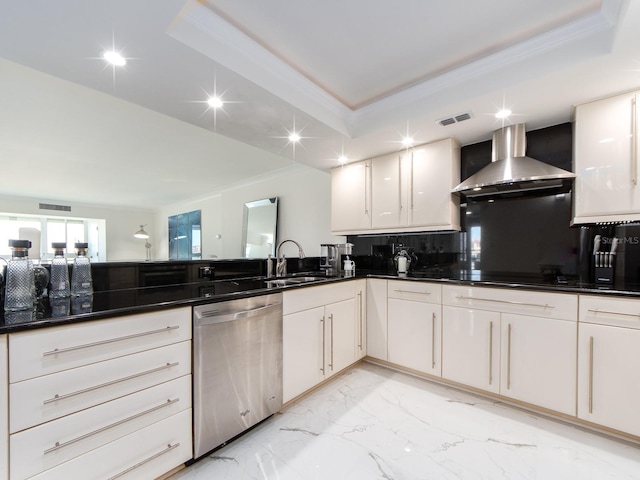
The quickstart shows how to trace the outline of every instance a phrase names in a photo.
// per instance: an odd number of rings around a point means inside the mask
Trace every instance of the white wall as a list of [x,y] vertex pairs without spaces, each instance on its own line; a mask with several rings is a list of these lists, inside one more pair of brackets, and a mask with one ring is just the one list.
[[[184,202],[160,209],[155,222],[156,228],[153,236],[158,238],[156,252],[159,258],[168,258],[168,216],[200,209],[202,213],[202,259],[219,258],[242,258],[242,230],[244,202],[279,196],[278,242],[289,238],[298,241],[302,246],[307,256],[320,256],[320,243],[345,243],[345,237],[338,237],[330,235],[330,174],[304,166],[298,165],[250,184],[233,188],[207,198]],[[289,256],[297,255],[297,247],[288,243],[281,251]]]
[[[55,200],[0,196],[0,212],[46,216],[56,216],[105,219],[106,225],[107,261],[142,260],[146,259],[145,240],[133,238],[133,234],[143,223],[150,236],[152,260],[164,260],[168,258],[168,216],[198,209],[202,212],[202,259],[221,258],[242,258],[242,229],[244,202],[279,196],[278,242],[289,238],[298,241],[302,246],[307,256],[320,256],[320,243],[345,243],[345,238],[330,235],[330,174],[301,165],[297,165],[249,184],[238,186],[203,199],[197,199],[153,210],[88,205]],[[71,212],[61,212],[39,209],[39,203],[48,203],[71,206]],[[297,256],[297,248],[287,243],[282,252],[289,256]]]
[[[155,231],[154,222],[156,218],[153,211],[140,209],[97,206],[82,204],[60,200],[37,199],[24,197],[14,197],[0,195],[0,212],[7,213],[25,214],[51,217],[56,216],[82,218],[104,219],[106,224],[105,238],[107,247],[106,256],[107,261],[146,260],[146,250],[144,246],[144,240],[134,238],[133,234],[139,229],[141,224],[146,224],[145,231]],[[39,203],[45,203],[71,206],[71,212],[62,212],[50,210],[39,210]],[[152,249],[152,258],[155,258],[155,239],[151,237]]]

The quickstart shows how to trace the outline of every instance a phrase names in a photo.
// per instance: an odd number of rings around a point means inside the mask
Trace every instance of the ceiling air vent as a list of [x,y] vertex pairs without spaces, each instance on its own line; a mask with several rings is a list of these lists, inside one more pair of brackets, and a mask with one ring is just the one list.
[[446,126],[461,122],[472,118],[472,112],[464,112],[453,116],[439,119],[435,121],[442,126]]
[[48,204],[40,203],[39,205],[39,209],[49,210],[62,211],[71,212],[71,206]]

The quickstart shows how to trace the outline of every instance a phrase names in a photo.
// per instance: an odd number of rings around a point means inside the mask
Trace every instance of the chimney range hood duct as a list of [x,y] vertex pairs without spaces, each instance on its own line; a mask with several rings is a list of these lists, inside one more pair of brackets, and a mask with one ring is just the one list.
[[525,156],[526,146],[525,124],[518,124],[501,128],[493,132],[492,155],[492,162],[454,188],[451,193],[463,194],[468,197],[493,196],[512,194],[524,194],[528,192],[544,193],[540,190],[568,191],[576,174]]

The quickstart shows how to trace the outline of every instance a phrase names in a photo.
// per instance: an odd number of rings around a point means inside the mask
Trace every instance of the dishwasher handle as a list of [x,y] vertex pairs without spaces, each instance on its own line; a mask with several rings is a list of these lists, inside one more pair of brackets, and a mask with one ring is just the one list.
[[220,313],[218,309],[208,310],[200,310],[196,312],[196,317],[194,321],[194,326],[203,326],[228,322],[258,316],[267,315],[273,311],[282,310],[282,303],[274,303],[252,309],[236,312],[224,313]]

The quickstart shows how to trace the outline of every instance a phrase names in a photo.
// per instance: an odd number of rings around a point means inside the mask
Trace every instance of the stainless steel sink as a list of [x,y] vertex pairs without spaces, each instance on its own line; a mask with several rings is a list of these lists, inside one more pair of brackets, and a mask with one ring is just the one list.
[[317,281],[325,280],[329,277],[303,276],[298,277],[288,278],[278,278],[270,280],[265,281],[268,288],[281,287],[292,285]]

